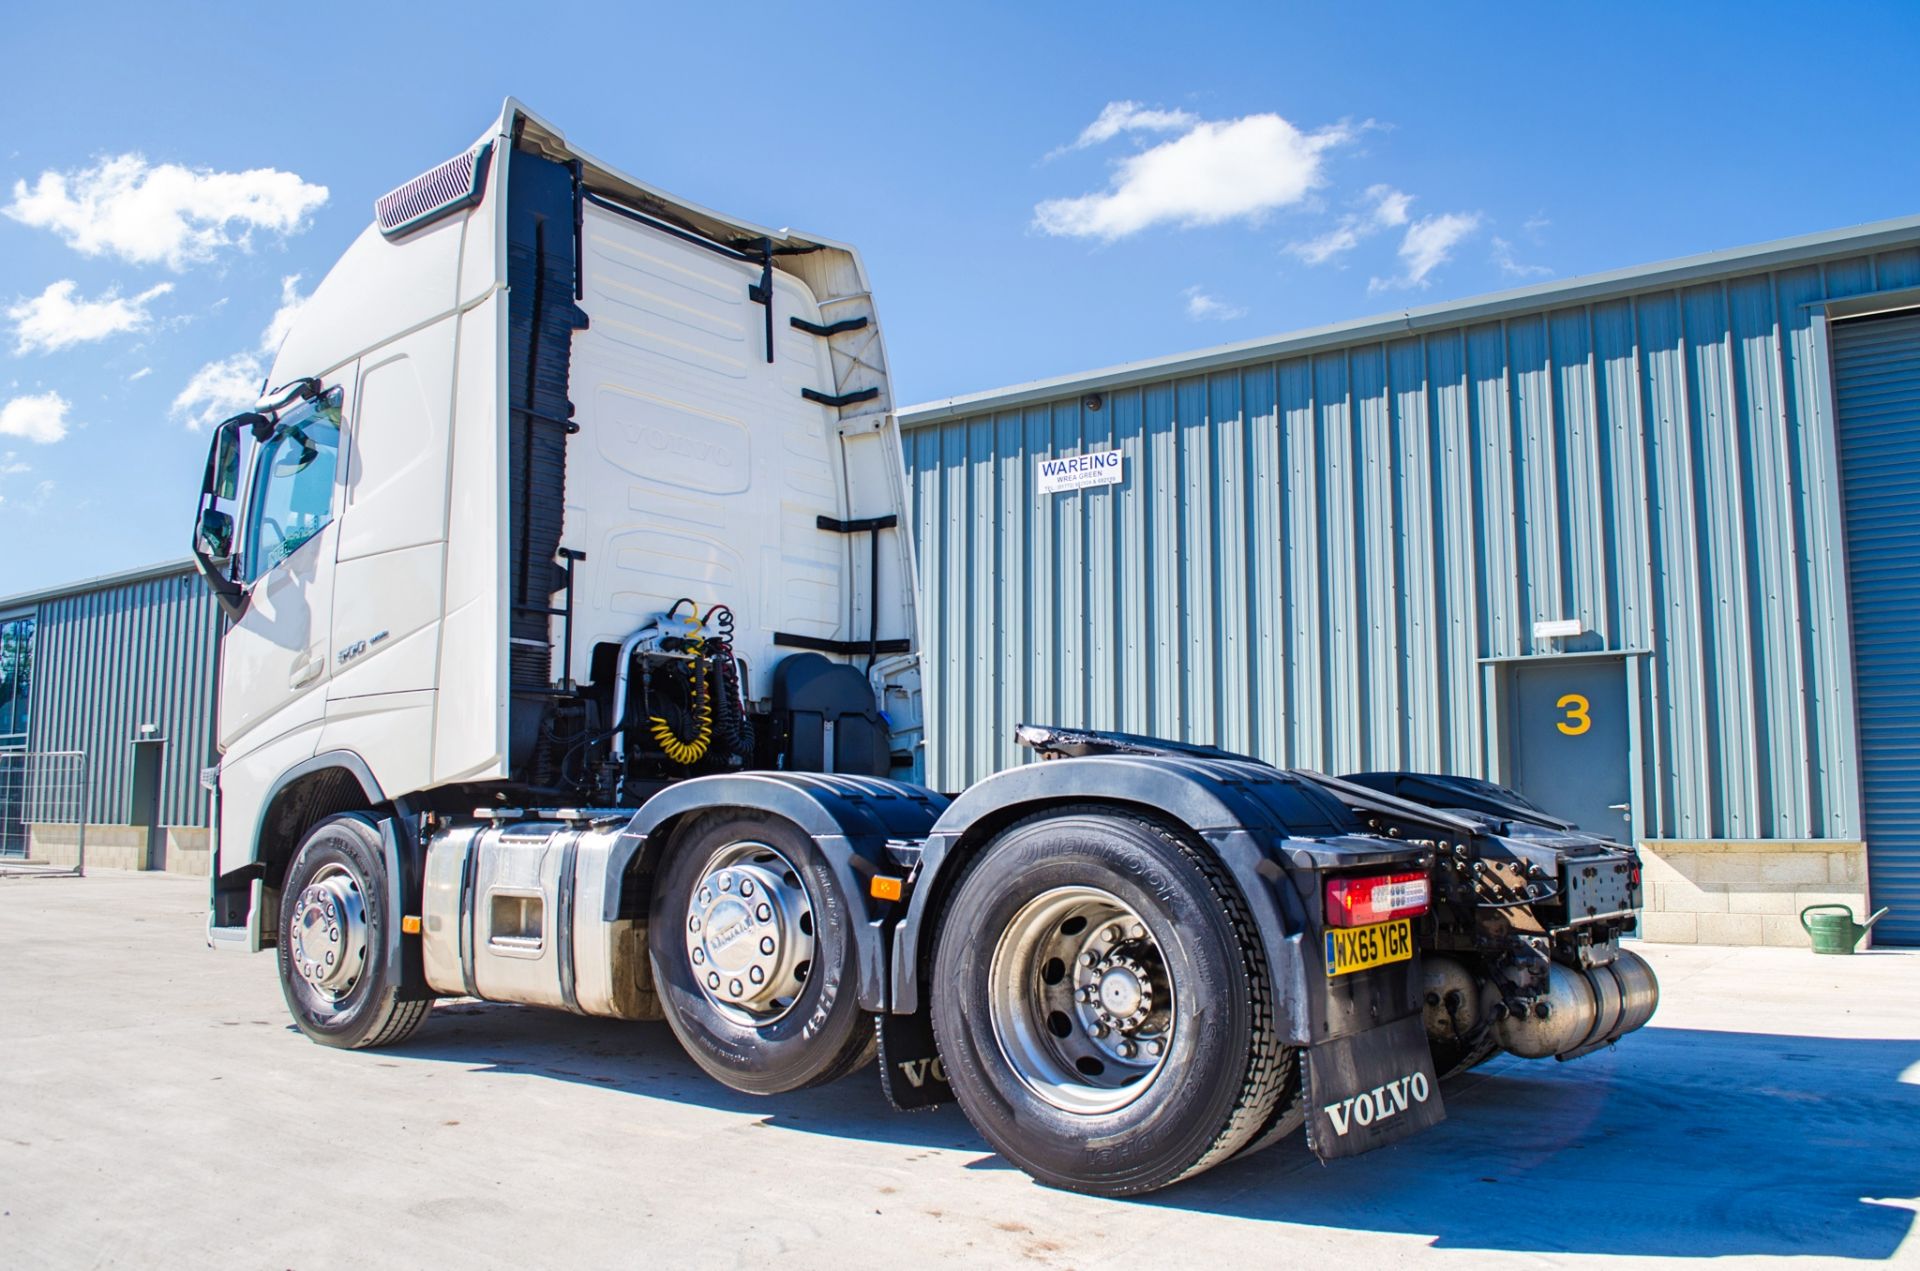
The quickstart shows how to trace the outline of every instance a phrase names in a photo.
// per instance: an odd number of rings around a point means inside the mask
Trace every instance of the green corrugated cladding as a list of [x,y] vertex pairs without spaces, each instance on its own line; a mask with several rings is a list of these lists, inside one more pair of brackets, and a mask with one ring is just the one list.
[[134,743],[143,724],[154,724],[153,736],[164,737],[160,818],[165,825],[205,827],[210,823],[210,794],[199,785],[199,771],[217,760],[212,741],[216,654],[221,617],[209,591],[196,574],[185,568],[162,576],[84,588],[38,600],[31,608],[36,615],[33,713],[29,744],[36,751],[82,750],[88,755],[90,789],[88,819],[94,823],[127,823],[130,815]]
[[[1379,320],[910,409],[902,417],[923,600],[931,784],[951,791],[1021,759],[1011,731],[1021,721],[1122,729],[1220,745],[1282,763],[1335,772],[1405,767],[1499,777],[1493,659],[1597,648],[1646,653],[1628,660],[1639,714],[1635,830],[1645,838],[1858,838],[1862,835],[1826,303],[1920,285],[1920,218]],[[1125,453],[1124,484],[1049,497],[1035,491],[1035,459],[1112,447]],[[1535,639],[1535,622],[1576,617],[1591,634],[1579,643]]]

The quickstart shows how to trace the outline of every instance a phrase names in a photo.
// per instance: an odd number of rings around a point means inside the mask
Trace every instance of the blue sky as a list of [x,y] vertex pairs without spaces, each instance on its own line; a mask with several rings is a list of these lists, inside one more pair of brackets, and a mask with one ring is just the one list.
[[511,92],[603,159],[703,204],[856,243],[872,272],[901,402],[912,402],[1579,274],[1920,211],[1911,121],[1920,116],[1920,6],[1888,5],[1134,5],[574,5],[196,5],[185,20],[156,5],[29,5],[9,13],[0,106],[0,595],[182,555],[205,444],[194,418],[222,410],[269,345],[274,324],[368,221],[374,197],[469,144]]

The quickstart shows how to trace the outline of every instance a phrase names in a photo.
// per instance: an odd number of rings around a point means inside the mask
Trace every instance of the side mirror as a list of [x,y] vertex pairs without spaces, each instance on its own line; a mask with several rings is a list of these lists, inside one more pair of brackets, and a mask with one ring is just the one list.
[[201,512],[196,529],[196,547],[199,553],[218,566],[224,567],[232,553],[233,525],[232,517],[226,513],[213,508],[205,508]]
[[[239,458],[238,429],[221,427],[216,434],[211,465],[212,471],[211,494],[219,499],[232,501],[236,496],[238,488]],[[228,534],[230,540],[231,526],[229,517]]]

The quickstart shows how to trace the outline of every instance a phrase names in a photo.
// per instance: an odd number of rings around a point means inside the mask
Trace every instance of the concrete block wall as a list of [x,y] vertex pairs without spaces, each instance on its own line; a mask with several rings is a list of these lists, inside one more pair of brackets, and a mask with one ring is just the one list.
[[[136,870],[147,869],[147,831],[146,827],[112,824],[89,824],[85,836],[86,864],[90,867]],[[161,867],[168,873],[205,877],[210,870],[210,831],[204,827],[165,827],[164,860]],[[29,826],[29,859],[58,866],[72,866],[79,855],[79,826],[71,824],[36,823]]]
[[1645,903],[1640,936],[1652,942],[1807,947],[1811,943],[1798,918],[1807,905],[1834,902],[1850,905],[1857,919],[1867,912],[1867,860],[1864,842],[1829,840],[1644,840],[1640,845]]

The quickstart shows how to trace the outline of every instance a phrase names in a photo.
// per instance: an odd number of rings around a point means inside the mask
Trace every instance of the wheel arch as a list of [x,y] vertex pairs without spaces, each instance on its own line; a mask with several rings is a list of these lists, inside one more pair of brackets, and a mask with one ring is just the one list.
[[606,864],[604,919],[646,912],[655,865],[681,824],[702,813],[732,809],[763,813],[784,819],[818,843],[852,909],[859,1000],[863,1009],[877,1012],[886,1009],[888,960],[884,935],[867,889],[870,878],[889,867],[888,840],[923,840],[947,801],[922,787],[886,779],[810,773],[748,773],[699,777],[676,783],[643,805],[624,829]]
[[357,811],[378,812],[390,803],[367,762],[351,750],[324,751],[289,768],[267,789],[251,837],[249,869],[255,870],[267,886],[278,890],[286,870],[306,833],[323,819],[340,813]]
[[1345,810],[1318,789],[1282,771],[1248,761],[1166,755],[1113,755],[1054,760],[1005,771],[972,787],[951,803],[930,834],[915,880],[911,902],[893,937],[890,1010],[907,1015],[925,1008],[921,987],[940,913],[970,861],[1013,823],[1052,808],[1090,803],[1148,817],[1189,833],[1215,856],[1238,887],[1258,929],[1276,989],[1276,1006],[1288,1040],[1303,1040],[1308,1024],[1306,965],[1298,944],[1309,923],[1307,902],[1291,884],[1280,853],[1287,838],[1350,833],[1353,825]]

